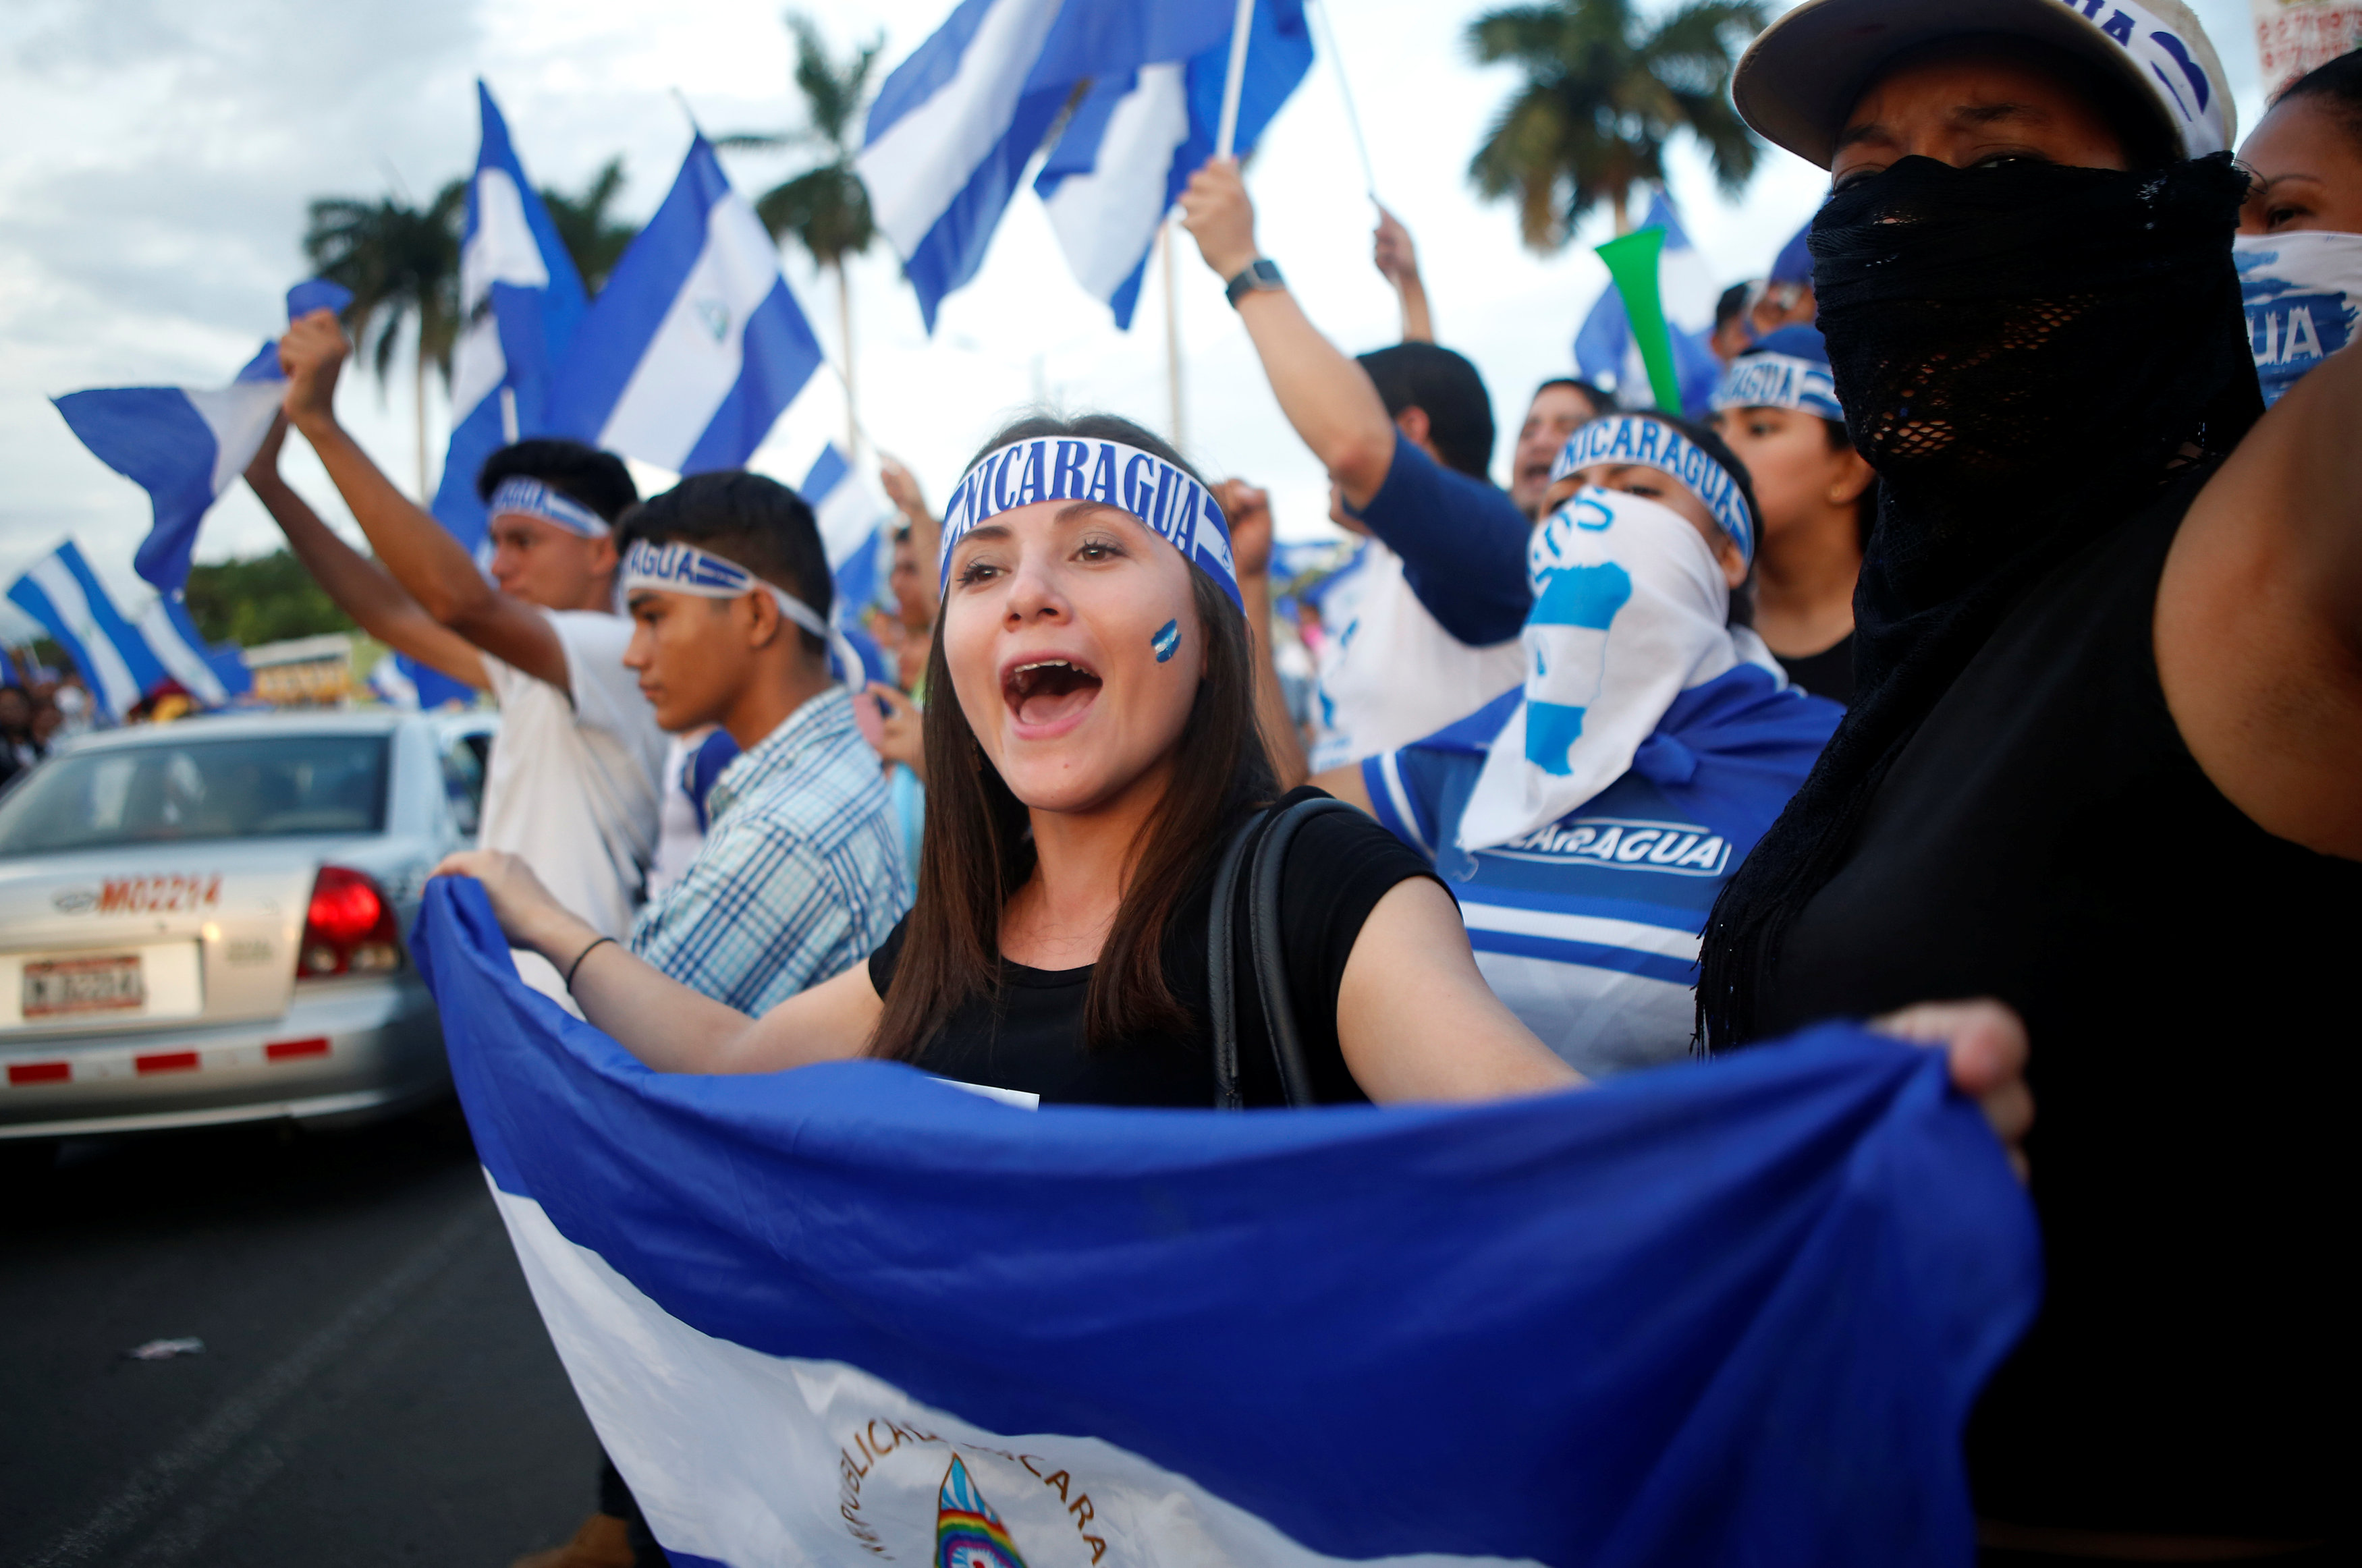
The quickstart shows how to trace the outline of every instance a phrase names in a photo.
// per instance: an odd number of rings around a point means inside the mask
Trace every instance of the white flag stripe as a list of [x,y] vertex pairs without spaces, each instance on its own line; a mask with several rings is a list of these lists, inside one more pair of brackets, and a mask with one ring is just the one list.
[[461,261],[461,307],[466,325],[454,350],[450,403],[456,423],[466,418],[505,378],[507,366],[500,340],[498,320],[488,304],[493,282],[544,289],[549,285],[548,271],[529,225],[517,187],[504,170],[486,167],[476,173],[477,229],[463,248]]
[[1064,178],[1044,205],[1076,281],[1097,298],[1109,299],[1137,267],[1166,210],[1165,190],[1174,155],[1190,131],[1185,67],[1175,62],[1143,67],[1131,92],[1120,101],[1108,120],[1092,171]]
[[956,72],[935,94],[897,121],[856,157],[856,167],[867,187],[877,226],[902,256],[911,256],[1007,131],[1027,77],[1061,8],[1062,0],[1000,0],[985,17],[963,52]]
[[1636,922],[1600,917],[1543,911],[1471,901],[1462,904],[1463,922],[1471,929],[1592,944],[1694,961],[1701,948],[1698,933]]
[[749,206],[734,196],[724,196],[708,212],[706,242],[602,429],[599,445],[679,470],[743,373],[745,321],[775,288],[783,287],[778,250]]
[[218,496],[243,473],[261,444],[282,402],[284,382],[235,382],[222,389],[182,389],[183,394],[211,431],[215,443],[215,457],[211,480],[213,495]]
[[151,600],[138,619],[138,627],[152,651],[170,674],[199,700],[215,706],[226,701],[228,694],[216,673],[204,657],[203,650],[191,647],[171,619],[161,598]]
[[118,716],[128,712],[143,697],[136,679],[115,646],[99,626],[81,585],[65,563],[53,553],[28,568],[25,574],[39,588],[96,668],[83,673],[99,683],[109,709]]
[[[554,1344],[590,1417],[660,1539],[674,1550],[715,1559],[849,1568],[888,1560],[932,1562],[944,1467],[956,1451],[1000,1518],[1037,1562],[1088,1563],[1097,1535],[1142,1568],[1343,1568],[1343,1561],[1308,1549],[1260,1518],[1132,1452],[1095,1437],[990,1432],[922,1403],[890,1383],[845,1362],[774,1356],[701,1331],[671,1316],[601,1256],[561,1234],[537,1202],[492,1187],[492,1193]],[[1501,1557],[1419,1552],[1385,1558],[1385,1568],[1514,1568]],[[842,1487],[851,1431],[875,1438],[855,1492]],[[700,1397],[693,1420],[681,1414],[688,1392]]]
[[849,473],[813,508],[831,571],[839,570],[856,550],[871,541],[887,509],[881,499],[867,488],[855,473]]

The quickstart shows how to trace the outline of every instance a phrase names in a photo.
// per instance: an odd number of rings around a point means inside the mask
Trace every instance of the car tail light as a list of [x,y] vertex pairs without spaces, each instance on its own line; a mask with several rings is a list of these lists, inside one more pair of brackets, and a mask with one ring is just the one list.
[[299,948],[298,979],[388,972],[399,967],[402,960],[392,905],[376,880],[359,870],[331,865],[319,869],[307,911],[305,927]]

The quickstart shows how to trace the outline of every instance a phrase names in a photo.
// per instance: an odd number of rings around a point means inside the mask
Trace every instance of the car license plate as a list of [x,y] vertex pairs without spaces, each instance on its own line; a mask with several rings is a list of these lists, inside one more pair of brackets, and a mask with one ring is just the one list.
[[147,999],[139,955],[128,954],[27,962],[22,968],[21,1013],[25,1020],[136,1010],[144,1007]]

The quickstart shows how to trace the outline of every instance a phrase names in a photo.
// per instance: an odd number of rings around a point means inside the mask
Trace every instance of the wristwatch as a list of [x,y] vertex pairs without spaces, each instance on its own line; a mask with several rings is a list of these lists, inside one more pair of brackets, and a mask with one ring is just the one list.
[[1225,291],[1228,300],[1236,309],[1244,294],[1253,292],[1284,290],[1286,284],[1276,264],[1268,259],[1258,258],[1229,282]]

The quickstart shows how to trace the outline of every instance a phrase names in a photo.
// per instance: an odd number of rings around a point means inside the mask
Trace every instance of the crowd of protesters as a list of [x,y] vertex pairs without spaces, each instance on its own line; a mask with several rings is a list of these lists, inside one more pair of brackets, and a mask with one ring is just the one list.
[[[1439,343],[1410,234],[1382,215],[1374,260],[1401,296],[1403,340],[1354,357],[1334,347],[1263,249],[1238,167],[1209,161],[1182,195],[1183,222],[1242,320],[1283,415],[1330,479],[1330,518],[1362,543],[1294,632],[1276,616],[1269,499],[1119,416],[1026,416],[987,438],[939,515],[900,464],[883,466],[899,520],[874,659],[845,652],[811,509],[755,473],[696,474],[646,500],[616,457],[556,439],[506,447],[477,478],[491,515],[487,568],[393,486],[336,420],[344,333],[322,312],[287,333],[285,414],[248,474],[298,558],[369,635],[499,701],[478,850],[448,864],[482,880],[530,981],[664,1072],[745,1073],[869,1055],[1051,1102],[1170,1106],[1475,1099],[1556,1090],[1851,1016],[1941,1048],[2029,1179],[2049,1246],[2044,1316],[1985,1396],[1967,1441],[1990,1562],[2326,1560],[2344,1533],[2334,1419],[2335,1057],[2362,867],[2362,359],[2325,343],[2298,379],[2247,329],[2242,271],[2362,305],[2362,56],[2345,56],[2288,88],[2234,159],[2228,89],[2202,28],[2176,0],[2148,0],[2187,78],[2173,80],[2077,7],[1962,4],[1904,26],[1856,26],[1867,0],[1815,0],[1775,21],[1739,63],[1733,97],[1758,134],[1832,172],[1809,248],[1724,294],[1709,342],[1725,372],[1710,405],[1683,414],[1565,375],[1535,389],[1496,484],[1496,418],[1478,368]],[[1302,815],[1279,878],[1286,997],[1237,1006],[1206,944],[1224,847],[1325,794],[1353,808]],[[598,1513],[546,1568],[658,1561],[612,1467]],[[311,443],[375,554],[346,545],[277,474],[287,428]],[[0,690],[0,778],[39,756],[57,706]],[[1234,1068],[1208,1047],[1213,1019],[1236,1015]],[[1318,655],[1305,701],[1283,665]]]

